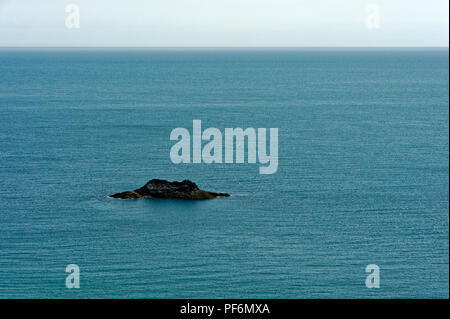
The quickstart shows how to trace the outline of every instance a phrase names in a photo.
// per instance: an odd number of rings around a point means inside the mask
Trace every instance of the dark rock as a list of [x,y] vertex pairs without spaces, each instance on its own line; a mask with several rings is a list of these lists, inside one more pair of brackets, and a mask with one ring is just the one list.
[[224,193],[217,193],[200,190],[196,184],[188,180],[180,182],[175,181],[171,182],[164,180],[156,179],[152,179],[142,187],[133,191],[127,191],[111,195],[108,197],[126,199],[136,199],[149,197],[160,198],[167,198],[191,200],[201,200],[219,197],[228,197],[231,195]]

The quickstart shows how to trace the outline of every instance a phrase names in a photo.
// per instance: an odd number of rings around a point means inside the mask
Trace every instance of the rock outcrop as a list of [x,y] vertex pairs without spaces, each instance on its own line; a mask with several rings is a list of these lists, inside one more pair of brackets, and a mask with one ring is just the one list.
[[180,182],[175,181],[171,182],[164,180],[156,179],[152,179],[142,187],[133,191],[127,191],[111,195],[108,197],[126,199],[135,199],[151,197],[158,198],[166,198],[190,200],[199,200],[210,199],[218,197],[228,197],[231,195],[224,193],[218,193],[200,190],[196,184],[191,181],[187,180]]

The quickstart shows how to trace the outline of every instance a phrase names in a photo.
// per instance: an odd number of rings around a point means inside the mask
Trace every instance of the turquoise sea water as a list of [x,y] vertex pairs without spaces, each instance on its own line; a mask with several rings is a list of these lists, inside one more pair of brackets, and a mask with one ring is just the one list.
[[[0,49],[0,298],[373,298],[449,298],[449,80],[448,49],[170,49]],[[201,119],[203,127],[279,128],[279,169],[275,175],[258,175],[259,164],[173,164],[170,160],[170,131],[178,126],[192,130],[192,120]],[[233,197],[206,201],[146,200],[130,201],[110,199],[105,195],[139,187],[152,178],[173,180],[192,179],[203,189],[231,193]],[[65,266],[74,263],[80,267],[80,289],[65,288]],[[365,266],[376,263],[380,269],[380,289],[365,288]]]

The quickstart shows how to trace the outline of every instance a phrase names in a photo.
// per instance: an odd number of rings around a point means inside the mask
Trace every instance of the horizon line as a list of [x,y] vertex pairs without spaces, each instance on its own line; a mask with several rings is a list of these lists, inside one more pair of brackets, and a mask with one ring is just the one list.
[[294,49],[299,48],[436,48],[449,49],[449,44],[445,45],[282,45],[278,46],[266,45],[250,45],[246,46],[236,45],[237,46],[229,45],[159,45],[161,46],[153,45],[134,46],[128,45],[123,46],[117,45],[0,45],[0,49],[5,48],[75,48],[126,48],[153,48],[157,49],[172,48],[176,49],[181,48],[199,48],[212,49],[219,48],[217,49],[236,48],[256,48],[254,49],[262,48],[266,49],[275,48],[290,48]]

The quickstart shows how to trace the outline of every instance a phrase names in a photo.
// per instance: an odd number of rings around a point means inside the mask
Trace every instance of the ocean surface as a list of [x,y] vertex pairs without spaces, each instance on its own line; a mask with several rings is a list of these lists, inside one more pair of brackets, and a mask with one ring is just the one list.
[[[150,49],[12,49],[0,49],[0,298],[449,298],[449,49]],[[173,128],[183,127],[191,131],[193,119],[201,119],[203,128],[279,128],[279,170],[273,175],[259,175],[260,164],[172,164],[169,154],[174,143],[169,137]],[[176,180],[191,179],[203,189],[231,193],[232,197],[203,201],[147,199],[132,201],[107,198],[108,194],[140,187],[153,178]],[[80,289],[66,289],[66,265],[77,264],[80,268]],[[367,264],[380,266],[380,289],[369,289],[365,286]]]

